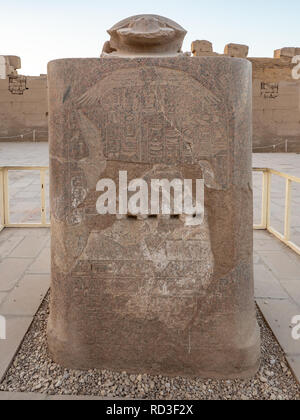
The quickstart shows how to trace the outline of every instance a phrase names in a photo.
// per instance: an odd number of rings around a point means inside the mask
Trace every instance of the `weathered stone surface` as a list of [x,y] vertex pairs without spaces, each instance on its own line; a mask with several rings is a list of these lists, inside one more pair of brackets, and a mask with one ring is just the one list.
[[17,75],[17,71],[16,70],[21,68],[21,61],[20,57],[14,56],[0,56],[0,79],[4,79],[9,75],[13,76]]
[[249,48],[248,46],[244,45],[231,43],[226,45],[224,50],[224,54],[229,56],[232,57],[241,58],[245,58],[248,56]]
[[14,70],[17,70],[21,68],[21,58],[17,56],[6,56],[8,63],[8,65],[12,73],[13,73]]
[[182,27],[175,22],[167,18],[156,15],[136,15],[123,20],[112,27],[108,32],[111,37],[109,41],[105,43],[103,50],[103,56],[107,55],[116,56],[147,55],[145,56],[162,55],[167,56],[178,55],[181,51],[182,45],[186,32]]
[[49,289],[50,283],[50,275],[29,275],[25,274],[25,276],[21,280],[16,288],[12,290],[7,298],[6,298],[4,303],[0,306],[1,310],[1,314],[5,316],[31,316],[33,317],[36,313],[46,294]]
[[16,316],[12,317],[6,317],[6,340],[0,340],[0,382],[2,382],[6,373],[14,359],[17,352],[20,346],[27,331],[31,324],[33,317],[21,317]]
[[47,93],[47,75],[34,77],[19,75],[17,69],[21,68],[21,58],[14,56],[0,56],[0,142],[5,141],[33,141],[47,140],[47,127],[48,123],[47,118],[48,114]]
[[291,63],[291,59],[250,58],[253,68],[253,147],[255,152],[268,152],[272,151],[281,152],[295,152],[300,151],[300,129],[299,104],[300,80],[293,79],[292,74],[295,64]]
[[0,291],[5,292],[10,290],[14,287],[16,283],[22,276],[24,272],[33,261],[32,259],[24,258],[8,258],[1,261],[0,266],[1,274]]
[[[225,57],[178,57],[164,58],[69,59],[49,63],[50,144],[52,231],[52,296],[48,335],[50,353],[59,364],[75,368],[103,368],[160,374],[223,377],[241,377],[252,375],[258,367],[259,353],[259,338],[253,298],[251,153],[251,66],[249,62]],[[131,217],[101,216],[96,213],[96,183],[103,178],[117,179],[119,170],[128,170],[128,181],[164,173],[177,174],[186,179],[205,178],[205,222],[197,227],[186,227],[181,218],[150,217],[140,220]]]
[[217,54],[213,52],[213,45],[211,42],[204,40],[197,40],[193,42],[191,46],[191,50],[194,56],[215,56],[219,54]]
[[300,48],[292,47],[286,47],[274,51],[274,58],[292,58],[297,55],[300,55]]
[[292,329],[294,325],[292,321],[295,316],[299,314],[299,307],[290,299],[280,300],[268,299],[262,300],[258,299],[257,303],[264,317],[268,323],[274,334],[277,340],[280,344],[285,354],[290,355],[299,355],[299,340],[294,340],[292,333]]
[[[300,55],[300,48],[294,47],[277,49],[273,58],[249,58],[253,66],[253,152],[300,152],[300,134],[299,99],[300,79],[293,77],[292,71],[296,69],[296,63],[292,63],[292,57]],[[20,66],[19,58],[12,56],[0,56],[0,141],[30,141],[34,140],[39,141],[47,140],[47,76],[34,77],[17,75],[16,69]],[[159,33],[159,28],[165,18],[148,16],[144,15],[128,19],[112,31],[114,37],[118,29],[126,29],[126,26],[135,26],[134,33],[139,28],[139,35],[144,34],[152,28],[153,42],[155,33]],[[221,55],[212,51],[212,44],[208,41],[193,41],[192,48],[194,56],[216,56]],[[122,46],[118,49],[112,48],[109,40],[103,48],[103,56],[133,56],[138,50],[134,45],[129,52]],[[178,55],[182,42],[180,42],[172,52],[168,51],[170,44],[167,43],[156,48],[155,55],[159,54],[163,56]],[[232,54],[227,55],[245,58],[245,52],[241,55],[232,50]],[[180,26],[174,22],[171,24],[176,28]],[[7,63],[11,63],[9,71]],[[23,137],[19,135],[26,133]],[[32,130],[36,130],[34,135]]]

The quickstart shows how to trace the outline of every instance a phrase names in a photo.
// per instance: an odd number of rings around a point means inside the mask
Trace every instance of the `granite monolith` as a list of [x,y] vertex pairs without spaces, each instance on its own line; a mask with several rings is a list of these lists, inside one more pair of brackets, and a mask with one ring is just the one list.
[[[227,378],[248,377],[257,372],[259,361],[259,334],[255,311],[253,281],[251,135],[251,64],[246,60],[227,57],[187,57],[181,54],[177,35],[166,31],[172,46],[168,54],[168,42],[163,42],[160,57],[158,45],[164,34],[159,26],[169,27],[162,19],[145,17],[146,29],[140,17],[116,26],[121,35],[134,40],[130,48],[130,58],[116,52],[122,49],[122,42],[113,44],[100,59],[64,59],[49,63],[50,158],[52,234],[52,270],[51,307],[48,331],[50,353],[55,361],[69,368],[83,369],[100,368],[139,373]],[[119,171],[127,171],[128,180],[162,178],[205,179],[205,214],[202,225],[187,226],[182,215],[149,215],[144,217],[107,215],[97,214],[96,204],[100,194],[96,184],[102,179],[112,179],[118,184]],[[146,38],[159,56],[140,56],[141,36]],[[137,39],[138,51],[133,50]],[[174,44],[178,53],[174,54]]]

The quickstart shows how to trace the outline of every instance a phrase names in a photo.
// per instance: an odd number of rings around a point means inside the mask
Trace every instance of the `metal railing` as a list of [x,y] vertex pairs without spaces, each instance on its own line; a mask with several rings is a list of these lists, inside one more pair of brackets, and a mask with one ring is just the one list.
[[[49,169],[48,167],[38,166],[26,167],[10,166],[8,167],[0,167],[0,231],[7,227],[11,228],[22,227],[48,227],[51,225],[47,222],[46,207],[46,174]],[[41,223],[10,223],[10,208],[9,185],[9,181],[8,177],[9,171],[40,171],[40,180],[41,202],[40,213],[41,211]]]
[[[253,168],[253,172],[262,172],[263,176],[262,191],[262,208],[261,223],[258,225],[254,225],[254,229],[259,230],[266,230],[268,231],[300,255],[300,247],[291,241],[291,208],[292,186],[293,182],[300,184],[300,178],[267,168]],[[276,230],[271,224],[271,183],[272,175],[278,176],[286,180],[284,225],[284,232],[283,234]]]
[[[281,151],[288,154],[291,148],[289,146],[294,144],[298,145],[299,144],[298,140],[289,140],[287,139],[285,140],[275,144],[271,144],[263,146],[257,146],[253,145],[253,152],[255,153],[259,150],[262,154],[264,149],[267,152],[276,152],[280,146],[285,146],[280,149],[285,149]],[[271,150],[266,150],[269,149]]]
[[[21,133],[21,134],[10,136],[0,136],[0,141],[3,140],[8,140],[23,139],[29,137],[29,136],[32,137],[32,141],[35,142],[38,136],[43,135],[40,137],[47,137],[48,139],[48,130],[41,130],[33,129],[33,130]],[[45,134],[46,134],[46,136],[42,136]]]
[[[6,227],[49,227],[51,223],[47,223],[46,208],[46,173],[50,168],[41,166],[26,167],[0,167],[0,231]],[[261,223],[254,225],[254,229],[259,230],[266,230],[268,231],[300,255],[300,247],[291,241],[291,207],[292,185],[293,181],[300,184],[300,178],[267,168],[253,168],[253,172],[261,172],[263,176],[262,189],[262,204]],[[8,176],[9,171],[40,171],[41,205],[40,209],[41,215],[41,223],[10,223],[9,187]],[[285,208],[284,229],[284,234],[279,233],[275,228],[271,226],[271,181],[272,175],[276,175],[286,180]]]

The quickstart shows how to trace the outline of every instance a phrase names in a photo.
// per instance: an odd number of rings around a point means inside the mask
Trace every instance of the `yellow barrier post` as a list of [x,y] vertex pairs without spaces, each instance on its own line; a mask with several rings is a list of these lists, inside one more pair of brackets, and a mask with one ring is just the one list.
[[290,225],[291,205],[291,185],[292,181],[290,179],[286,179],[286,188],[285,207],[285,217],[284,232],[284,236],[286,241],[290,241]]
[[4,229],[5,225],[5,213],[4,196],[4,173],[3,169],[0,168],[0,232]]
[[45,225],[46,223],[46,209],[45,190],[45,170],[41,170],[40,172],[41,190],[41,219],[42,225]]
[[5,167],[3,171],[3,175],[4,197],[4,225],[5,227],[9,225],[10,221],[9,208],[9,194],[8,175],[8,169],[6,168]]
[[254,225],[254,229],[257,230],[266,230],[267,228],[269,209],[269,203],[270,195],[269,197],[270,185],[270,175],[267,168],[253,168],[253,172],[261,172],[263,177],[262,182],[262,197],[261,204],[262,202],[261,219],[261,223],[258,225]]
[[[46,219],[46,173],[49,167],[0,167],[0,231],[5,227],[28,227],[32,228],[39,227],[50,227],[50,225]],[[262,195],[262,206],[261,223],[258,225],[254,225],[254,229],[266,230],[272,234],[300,255],[300,247],[291,241],[291,204],[292,182],[300,183],[300,178],[267,168],[253,168],[253,172],[260,172],[263,174]],[[41,223],[33,224],[10,224],[8,172],[11,170],[18,171],[40,171],[41,198]],[[272,175],[276,175],[286,179],[285,214],[284,233],[282,234],[271,226],[271,214],[270,210],[271,198],[271,179]]]

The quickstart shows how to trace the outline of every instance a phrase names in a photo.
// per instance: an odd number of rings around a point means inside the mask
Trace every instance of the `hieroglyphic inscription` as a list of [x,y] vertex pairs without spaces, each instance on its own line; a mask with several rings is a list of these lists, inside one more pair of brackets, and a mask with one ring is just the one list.
[[25,90],[27,89],[26,84],[27,80],[25,76],[15,76],[13,77],[9,77],[9,91],[13,94],[19,95],[23,95]]
[[[118,260],[79,260],[72,272],[73,276],[83,277],[85,276],[89,278],[93,277],[97,278],[98,275],[108,277],[106,278],[123,277],[127,278],[129,275],[133,277],[140,277],[141,275],[145,276],[150,273],[153,274],[153,264],[150,260],[148,261],[144,260],[141,262],[133,259],[133,260],[122,261]],[[189,276],[193,276],[201,271],[199,264],[201,260],[198,255],[194,260],[190,259],[180,260],[170,257],[167,267],[160,271],[159,278],[165,278],[170,276],[174,277],[183,278]],[[193,243],[190,246],[196,245],[200,248],[201,242]]]
[[114,71],[110,76],[100,81],[79,98],[78,102],[85,105],[83,112],[101,130],[105,156],[109,160],[113,160],[144,163],[162,163],[175,165],[186,164],[196,164],[203,160],[209,161],[214,168],[216,163],[221,163],[222,172],[215,166],[214,171],[219,184],[225,186],[228,181],[228,158],[230,151],[230,137],[227,125],[227,116],[223,101],[196,80],[183,72],[159,67],[144,67],[135,69]]
[[262,82],[261,85],[261,96],[266,99],[276,99],[279,95],[279,84],[277,83],[268,83]]
[[138,262],[134,260],[130,261],[92,261],[83,260],[78,262],[76,267],[72,272],[72,276],[73,280],[80,279],[80,283],[84,282],[88,282],[89,293],[96,294],[104,283],[115,294],[126,292],[136,293],[140,290],[141,284],[147,284],[149,281],[153,286],[152,295],[164,295],[164,291],[167,284],[172,285],[171,289],[173,294],[194,294],[196,290],[200,292],[199,284],[201,284],[203,275],[201,267],[200,261],[196,260],[184,261],[170,261],[165,269],[160,272],[153,272],[153,264],[149,261]]
[[84,216],[84,208],[80,208],[80,206],[84,201],[87,195],[87,191],[86,180],[84,175],[82,171],[77,168],[71,168],[70,191],[70,208],[68,218],[68,223],[72,225],[80,224]]

